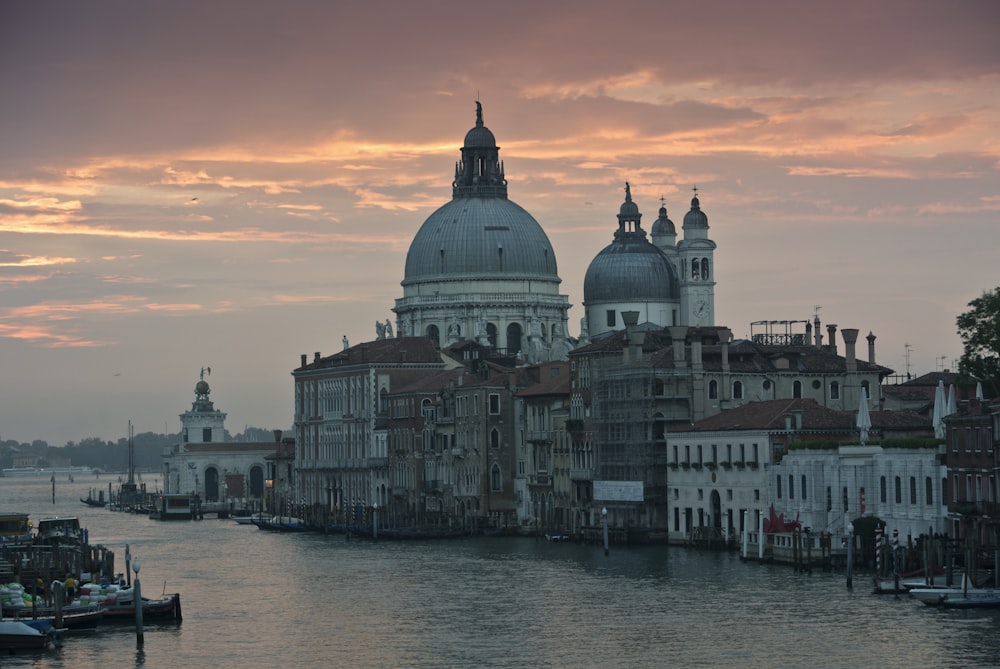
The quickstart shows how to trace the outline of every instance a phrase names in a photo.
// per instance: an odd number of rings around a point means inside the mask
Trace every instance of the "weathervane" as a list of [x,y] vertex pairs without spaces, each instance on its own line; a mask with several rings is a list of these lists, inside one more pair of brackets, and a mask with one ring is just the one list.
[[211,368],[209,367],[202,367],[200,373],[200,379],[203,380],[207,372],[208,375],[212,374],[211,373]]

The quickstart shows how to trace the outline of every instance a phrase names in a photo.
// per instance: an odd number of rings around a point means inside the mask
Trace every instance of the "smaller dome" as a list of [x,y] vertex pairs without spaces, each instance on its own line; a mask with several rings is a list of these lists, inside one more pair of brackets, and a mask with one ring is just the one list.
[[210,388],[208,383],[204,380],[200,380],[196,385],[195,390],[196,395],[208,395],[210,392]]
[[495,137],[493,133],[484,125],[482,111],[482,105],[478,100],[476,106],[477,110],[476,123],[475,127],[469,130],[465,137],[464,144],[464,148],[497,148]]
[[658,219],[653,224],[651,228],[651,235],[676,235],[676,231],[674,223],[667,217],[667,211],[665,206],[660,206]]
[[701,210],[699,200],[696,195],[691,201],[691,210],[685,215],[683,225],[684,229],[693,228],[699,228],[706,229],[709,227],[707,217]]

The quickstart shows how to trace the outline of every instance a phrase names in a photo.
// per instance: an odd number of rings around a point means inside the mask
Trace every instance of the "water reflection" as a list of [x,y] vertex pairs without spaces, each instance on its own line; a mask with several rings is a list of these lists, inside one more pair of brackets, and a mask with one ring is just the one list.
[[[510,538],[409,543],[348,541],[339,536],[269,534],[227,521],[165,522],[82,507],[75,492],[51,505],[48,488],[1,481],[0,504],[34,514],[79,514],[94,540],[117,550],[120,571],[126,542],[141,561],[146,596],[181,591],[185,619],[181,625],[145,625],[144,646],[134,651],[134,666],[212,666],[218,669],[245,669],[250,666],[445,667],[578,667],[671,666],[698,667],[980,667],[1000,665],[1000,617],[988,611],[936,611],[905,598],[871,596],[863,577],[856,574],[854,591],[846,589],[844,574],[802,574],[783,567],[741,563],[734,555],[677,549],[613,547],[606,557],[601,547]],[[135,647],[135,630],[126,626],[68,640],[62,651],[44,658],[4,658],[3,666],[79,667],[123,664],[124,648]]]

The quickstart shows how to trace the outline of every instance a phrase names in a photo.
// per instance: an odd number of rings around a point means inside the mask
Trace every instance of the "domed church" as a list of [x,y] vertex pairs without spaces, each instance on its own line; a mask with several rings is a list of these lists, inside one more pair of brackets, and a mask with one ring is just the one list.
[[696,195],[692,200],[690,210],[683,220],[684,239],[677,244],[675,226],[667,216],[666,207],[661,205],[658,218],[652,226],[650,242],[641,226],[641,213],[632,199],[630,185],[625,183],[625,198],[618,215],[618,226],[611,243],[596,256],[588,267],[584,281],[584,316],[581,327],[581,339],[596,338],[625,328],[623,313],[637,312],[637,323],[658,326],[714,326],[714,242],[708,238],[708,223]]
[[552,246],[540,224],[524,209],[508,198],[507,183],[494,134],[484,125],[482,105],[477,100],[475,125],[466,135],[454,176],[452,199],[429,216],[417,232],[406,255],[402,297],[394,302],[399,336],[427,336],[442,347],[464,340],[474,340],[513,356],[519,354],[532,363],[563,356],[568,349],[566,327],[569,304],[567,296],[559,293],[560,279]]

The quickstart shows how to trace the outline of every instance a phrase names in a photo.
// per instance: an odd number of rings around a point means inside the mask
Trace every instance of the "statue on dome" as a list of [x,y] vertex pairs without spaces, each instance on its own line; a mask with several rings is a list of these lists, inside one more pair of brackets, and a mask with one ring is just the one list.
[[377,340],[383,340],[386,338],[385,325],[380,321],[376,320],[375,325],[376,332],[376,336]]
[[392,325],[388,317],[385,321],[384,327],[385,337],[388,338],[394,338],[393,329]]

